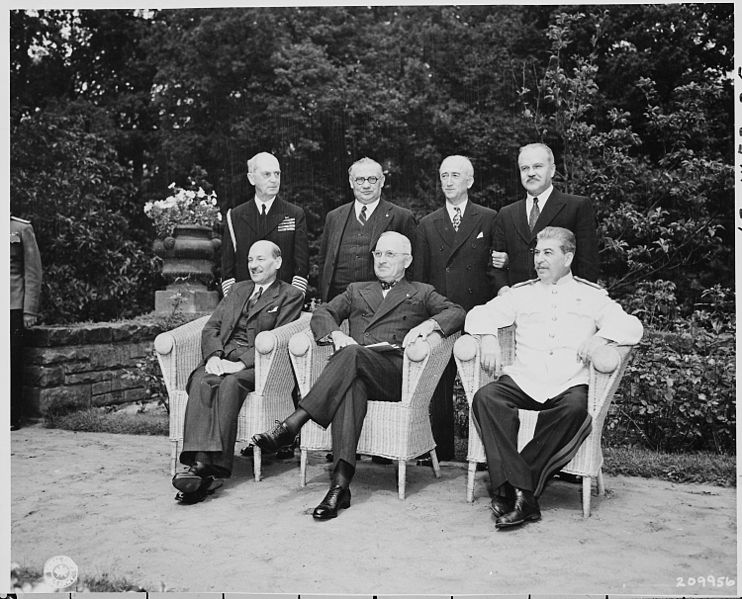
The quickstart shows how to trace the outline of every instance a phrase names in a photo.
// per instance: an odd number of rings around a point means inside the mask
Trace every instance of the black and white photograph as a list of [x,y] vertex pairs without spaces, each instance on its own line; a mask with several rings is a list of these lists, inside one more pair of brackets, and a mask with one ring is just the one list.
[[734,59],[742,19],[733,2],[522,4],[353,2],[103,3],[12,2],[3,13],[7,74],[4,169],[10,216],[10,324],[6,339],[2,511],[0,592],[74,598],[79,593],[163,599],[171,592],[188,599],[425,598],[491,597],[527,599],[739,597],[736,240],[742,230],[742,65]]

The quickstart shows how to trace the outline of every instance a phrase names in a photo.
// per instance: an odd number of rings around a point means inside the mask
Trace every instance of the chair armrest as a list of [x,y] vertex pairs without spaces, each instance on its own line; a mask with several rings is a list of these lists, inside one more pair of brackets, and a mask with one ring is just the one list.
[[154,345],[167,390],[170,397],[177,391],[184,391],[189,376],[202,360],[201,347],[201,335],[203,327],[210,317],[208,315],[184,324],[170,331],[161,333],[155,338]]
[[[619,346],[611,344],[600,349],[605,350],[604,355],[593,356],[594,360],[590,363],[589,372],[588,410],[593,418],[593,430],[601,430],[604,421],[616,390],[620,383],[621,379],[630,359],[631,353],[635,346]],[[606,370],[615,365],[612,371],[602,372],[597,369]]]
[[453,349],[453,353],[461,381],[470,408],[474,395],[480,388],[495,380],[501,370],[502,365],[498,364],[494,372],[488,372],[481,366],[480,355],[480,340],[478,336],[463,334],[456,342]]
[[[293,335],[289,342],[289,355],[301,396],[305,397],[318,378],[334,351],[332,343],[320,345],[316,343],[310,327],[306,326],[303,330]],[[347,319],[338,329],[347,334],[349,329]]]
[[311,317],[311,312],[302,312],[298,319],[269,331],[262,331],[255,338],[255,392],[259,395],[269,395],[277,382],[285,387],[285,379],[292,377],[291,366],[287,350],[291,338],[297,333],[306,328]]
[[434,336],[429,337],[430,341],[420,339],[409,345],[404,352],[402,386],[402,405],[410,405],[429,402],[441,376],[449,361],[454,344],[460,336],[460,331],[446,337]]

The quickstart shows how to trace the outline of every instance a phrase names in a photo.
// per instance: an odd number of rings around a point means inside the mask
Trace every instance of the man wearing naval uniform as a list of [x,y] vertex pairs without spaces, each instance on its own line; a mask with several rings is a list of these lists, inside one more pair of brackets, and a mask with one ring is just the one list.
[[[499,355],[498,329],[516,324],[515,363],[504,368],[501,378],[477,390],[471,407],[486,453],[491,486],[494,494],[492,505],[497,528],[506,528],[541,518],[537,499],[549,477],[572,459],[591,429],[591,418],[587,410],[588,363],[593,352],[610,341],[620,344],[636,344],[643,335],[642,325],[636,317],[629,315],[598,285],[573,276],[570,269],[576,250],[575,237],[571,231],[558,227],[547,227],[538,234],[534,262],[538,278],[514,285],[510,290],[468,313],[464,331],[481,336],[481,359],[484,370],[493,371]],[[518,409],[539,410],[539,414],[533,438],[521,451],[517,452]]]

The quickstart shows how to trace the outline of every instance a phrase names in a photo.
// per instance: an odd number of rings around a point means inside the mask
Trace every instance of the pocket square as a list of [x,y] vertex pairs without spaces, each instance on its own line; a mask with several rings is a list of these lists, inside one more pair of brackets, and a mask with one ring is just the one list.
[[269,313],[274,313],[278,311],[278,306],[275,306],[271,308],[266,312]]
[[483,232],[480,231],[478,235],[477,234],[477,239],[482,238],[483,238]]

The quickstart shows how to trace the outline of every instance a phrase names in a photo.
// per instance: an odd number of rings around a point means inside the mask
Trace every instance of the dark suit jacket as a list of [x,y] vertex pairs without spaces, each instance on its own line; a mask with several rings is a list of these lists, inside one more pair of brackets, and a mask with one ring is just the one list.
[[[354,217],[354,202],[350,202],[331,211],[327,214],[321,240],[319,256],[319,291],[322,301],[327,301],[331,284],[337,261],[343,234],[348,219]],[[411,211],[387,201],[381,198],[374,214],[373,227],[371,243],[369,249],[369,260],[373,260],[370,253],[374,248],[380,235],[386,231],[396,231],[408,237],[413,245],[416,226],[416,221]],[[382,218],[376,218],[377,213]]]
[[536,234],[547,226],[556,226],[569,229],[575,234],[577,247],[572,269],[574,275],[593,281],[597,281],[599,266],[597,234],[594,212],[588,198],[565,194],[554,188],[532,232],[528,227],[525,198],[506,206],[499,211],[495,220],[495,235],[494,250],[508,252],[509,267],[505,269],[495,269],[498,289],[505,285],[512,285],[536,277],[532,252],[536,244]]
[[[266,289],[248,315],[247,328],[248,344],[239,359],[248,367],[253,367],[255,354],[254,347],[255,338],[260,332],[272,329],[295,320],[300,316],[303,304],[303,294],[296,288],[278,279]],[[222,356],[226,345],[239,321],[243,308],[255,289],[255,284],[252,280],[236,283],[230,292],[219,304],[202,330],[202,353],[204,362],[214,355]]]
[[431,285],[418,282],[411,282],[403,278],[383,297],[380,282],[374,281],[351,283],[344,292],[325,304],[321,304],[313,313],[310,324],[313,333],[318,341],[339,328],[342,322],[348,318],[350,335],[360,345],[382,342],[401,344],[406,334],[414,327],[431,317],[437,322],[445,336],[462,329],[466,313],[463,308],[437,293]]
[[495,273],[491,261],[491,250],[494,246],[494,223],[496,211],[468,201],[458,232],[454,231],[449,215],[445,207],[439,209],[421,219],[416,234],[412,267],[414,280],[432,284],[439,293],[459,304],[466,310],[489,301],[496,294]]
[[267,216],[267,234],[260,236],[259,231],[259,214],[253,198],[231,209],[228,214],[231,218],[234,228],[235,237],[233,241],[227,224],[222,244],[222,272],[223,290],[226,283],[233,279],[237,282],[250,280],[247,258],[250,247],[255,241],[266,239],[276,243],[282,251],[282,266],[278,273],[278,277],[285,282],[295,285],[305,291],[309,272],[309,257],[307,228],[304,210],[295,205],[276,198]]

